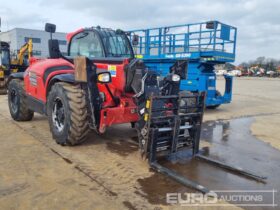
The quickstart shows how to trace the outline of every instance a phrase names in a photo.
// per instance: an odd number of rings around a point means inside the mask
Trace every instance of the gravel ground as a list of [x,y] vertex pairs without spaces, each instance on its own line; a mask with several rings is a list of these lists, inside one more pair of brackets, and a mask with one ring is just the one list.
[[[166,177],[148,169],[148,165],[139,158],[137,149],[136,132],[127,125],[118,125],[108,129],[106,134],[101,136],[92,133],[85,144],[74,147],[61,147],[52,140],[46,117],[38,115],[30,122],[17,123],[12,120],[9,114],[7,104],[7,96],[0,96],[0,117],[1,133],[0,137],[2,144],[0,148],[0,209],[106,209],[176,209],[180,206],[167,206],[165,200],[166,195],[164,189],[178,189],[182,192],[188,192],[192,190],[183,187]],[[234,82],[233,103],[221,106],[216,110],[206,110],[204,121],[208,123],[243,118],[252,117],[254,122],[248,125],[252,135],[260,141],[266,142],[265,146],[272,146],[280,151],[280,139],[278,134],[280,119],[280,79],[254,78],[236,78]],[[218,79],[218,88],[223,91],[223,79]],[[213,147],[215,143],[202,142],[202,146]],[[219,207],[205,207],[205,209],[219,209]],[[238,209],[238,207],[232,206],[225,209]],[[203,207],[194,207],[188,209],[200,209]]]

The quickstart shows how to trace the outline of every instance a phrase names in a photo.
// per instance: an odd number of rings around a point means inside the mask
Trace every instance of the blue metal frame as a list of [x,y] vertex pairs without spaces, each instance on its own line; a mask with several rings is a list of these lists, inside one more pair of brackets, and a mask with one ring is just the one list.
[[214,65],[230,62],[234,62],[235,58],[237,29],[235,27],[216,21],[209,21],[207,22],[161,27],[157,28],[143,29],[129,31],[129,37],[131,41],[133,35],[139,35],[139,44],[133,47],[137,58],[143,59],[146,65],[164,75],[165,75],[169,72],[169,68],[177,60],[189,60],[187,80],[182,81],[181,90],[197,91],[207,91],[206,106],[214,106],[226,103],[230,103],[232,96],[232,76],[225,76],[226,84],[224,96],[217,96],[216,91],[216,76],[214,72]]

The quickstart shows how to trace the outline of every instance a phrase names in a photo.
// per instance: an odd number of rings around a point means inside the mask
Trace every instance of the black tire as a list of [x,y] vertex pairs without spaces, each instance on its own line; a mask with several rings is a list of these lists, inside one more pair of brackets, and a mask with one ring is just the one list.
[[8,102],[10,113],[13,119],[17,121],[29,121],[33,119],[34,113],[32,110],[28,109],[27,99],[25,93],[24,86],[24,82],[21,80],[17,79],[13,79],[9,82],[8,87]]
[[47,100],[47,112],[50,129],[53,137],[58,144],[65,145],[76,145],[81,143],[86,140],[87,135],[89,132],[88,115],[86,99],[85,91],[78,85],[74,85],[66,83],[60,82],[53,85],[48,95]]
[[[219,105],[207,106],[207,109],[214,109],[218,108],[221,104],[217,104]],[[216,97],[222,96],[221,95],[220,91],[216,90]]]

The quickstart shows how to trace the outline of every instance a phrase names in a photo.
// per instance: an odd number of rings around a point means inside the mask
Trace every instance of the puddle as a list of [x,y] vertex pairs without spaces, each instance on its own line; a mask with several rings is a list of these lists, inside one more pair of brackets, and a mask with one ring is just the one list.
[[[275,201],[279,206],[280,200],[279,196],[280,184],[280,151],[272,147],[268,144],[258,139],[250,133],[250,125],[254,122],[254,118],[241,118],[228,121],[217,121],[204,123],[201,136],[201,140],[209,142],[211,146],[203,149],[205,155],[217,160],[236,166],[240,166],[244,169],[251,171],[258,175],[267,176],[266,184],[254,181],[243,176],[240,176],[200,160],[187,158],[188,154],[180,154],[180,162],[174,163],[164,161],[163,165],[176,171],[186,177],[203,185],[211,190],[277,190],[278,192],[275,197]],[[156,172],[153,176],[144,179],[138,180],[142,187],[145,196],[152,204],[166,204],[166,193],[189,192],[193,191]],[[272,194],[265,193],[262,199],[267,203],[272,203]],[[256,209],[267,209],[268,207],[253,208]],[[241,207],[246,209],[248,207]]]

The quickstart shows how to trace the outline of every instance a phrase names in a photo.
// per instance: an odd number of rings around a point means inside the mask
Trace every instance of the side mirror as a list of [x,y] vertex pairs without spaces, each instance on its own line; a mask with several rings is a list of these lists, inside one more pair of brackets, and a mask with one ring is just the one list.
[[132,44],[133,46],[137,46],[139,43],[139,36],[135,34],[132,36]]
[[47,23],[45,25],[45,31],[51,33],[55,33],[56,31],[56,25],[55,24]]
[[100,72],[102,73],[98,73],[97,76],[97,82],[100,83],[104,84],[112,82],[111,81],[111,76],[110,72]]
[[58,40],[54,40],[50,39],[48,42],[49,52],[49,57],[52,58],[59,58],[61,57],[61,53],[59,48],[59,44]]
[[56,29],[56,25],[55,24],[47,23],[45,25],[45,31],[50,33],[50,39],[52,39],[52,34],[55,33]]

